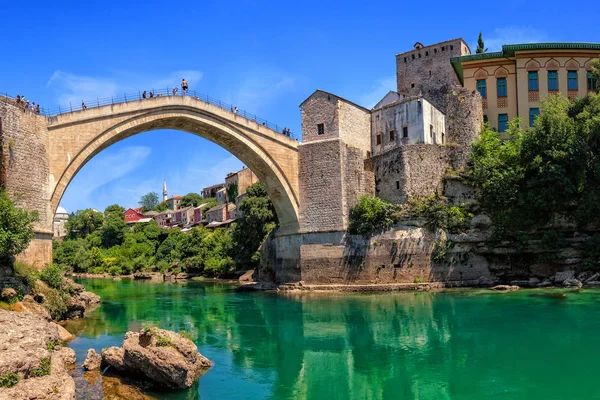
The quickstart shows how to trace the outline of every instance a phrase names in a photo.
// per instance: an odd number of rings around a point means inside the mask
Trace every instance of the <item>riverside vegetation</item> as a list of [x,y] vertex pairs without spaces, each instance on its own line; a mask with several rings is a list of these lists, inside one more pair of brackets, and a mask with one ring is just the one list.
[[[276,226],[276,214],[264,187],[260,182],[247,188],[247,195],[238,206],[243,215],[229,228],[219,228],[212,230],[196,227],[188,232],[182,232],[178,229],[164,229],[154,222],[136,224],[132,230],[125,225],[123,218],[124,209],[117,205],[108,206],[104,214],[90,209],[79,211],[72,215],[67,224],[68,236],[62,243],[54,242],[54,264],[62,269],[69,269],[79,273],[104,274],[119,275],[153,271],[178,273],[184,272],[201,274],[212,277],[224,276],[236,269],[250,269],[258,264],[260,256],[258,249],[265,238]],[[198,205],[202,203],[209,207],[214,204],[214,199],[202,200],[198,195],[188,194],[183,199],[182,204]],[[142,200],[146,207],[159,207],[158,203],[148,200],[146,195]]]

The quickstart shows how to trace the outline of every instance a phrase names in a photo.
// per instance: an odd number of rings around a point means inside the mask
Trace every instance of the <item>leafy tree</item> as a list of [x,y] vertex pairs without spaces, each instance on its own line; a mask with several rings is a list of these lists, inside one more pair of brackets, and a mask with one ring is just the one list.
[[233,239],[235,246],[232,250],[232,255],[238,265],[243,265],[254,266],[258,264],[260,254],[257,252],[260,246],[272,229],[276,227],[277,219],[273,205],[267,195],[266,190],[263,184],[259,182],[247,188],[247,196],[243,199],[239,205],[239,210],[242,215],[238,220],[233,231]]
[[86,209],[84,210],[79,210],[74,214],[72,214],[66,224],[67,234],[68,238],[84,237],[99,229],[103,222],[103,214],[93,209]]
[[104,216],[106,217],[111,213],[116,212],[122,215],[124,214],[126,210],[124,208],[117,204],[114,204],[107,207],[104,212]]
[[145,211],[150,211],[155,210],[159,203],[159,198],[157,193],[155,192],[149,192],[141,197],[140,201],[138,203],[142,208]]
[[193,193],[189,193],[182,197],[181,204],[179,205],[183,208],[184,207],[192,206],[196,207],[202,204],[202,198],[200,194],[191,192]]
[[0,265],[12,265],[14,256],[26,249],[34,236],[33,231],[33,223],[38,220],[38,215],[15,207],[13,203],[4,190],[0,190]]
[[101,236],[102,240],[102,245],[106,248],[122,244],[125,238],[125,234],[127,227],[125,223],[123,214],[115,213],[110,213],[107,217],[103,225],[102,230]]
[[350,209],[349,218],[348,232],[352,234],[367,234],[378,230],[382,230],[388,227],[394,223],[394,208],[393,204],[379,198],[366,195],[360,197],[359,202]]
[[239,183],[235,182],[230,184],[227,187],[227,191],[228,200],[231,202],[235,202],[238,195],[238,184]]
[[154,210],[158,212],[162,212],[167,210],[168,208],[168,203],[166,202],[161,202],[156,206]]
[[476,51],[477,54],[484,53],[488,51],[488,50],[485,46],[482,35],[482,32],[480,32],[478,38],[478,45]]

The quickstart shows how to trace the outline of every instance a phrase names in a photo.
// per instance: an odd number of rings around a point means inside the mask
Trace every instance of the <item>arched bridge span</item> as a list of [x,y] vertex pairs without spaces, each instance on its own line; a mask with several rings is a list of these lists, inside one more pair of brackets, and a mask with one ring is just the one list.
[[[298,230],[299,223],[298,142],[261,124],[202,100],[189,96],[161,96],[145,99],[107,105],[48,117],[48,150],[50,179],[49,180],[51,215],[53,215],[69,183],[81,168],[100,151],[119,141],[136,134],[157,129],[171,129],[189,132],[214,142],[230,152],[248,166],[264,184],[277,212],[282,232],[293,232]],[[177,143],[170,143],[166,133],[164,151],[177,151]],[[213,177],[220,180],[224,177]]]

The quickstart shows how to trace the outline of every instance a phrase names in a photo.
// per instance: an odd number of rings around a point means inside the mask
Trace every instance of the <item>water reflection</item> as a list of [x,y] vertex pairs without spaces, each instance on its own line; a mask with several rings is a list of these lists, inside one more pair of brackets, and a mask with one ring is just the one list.
[[164,328],[191,332],[201,352],[215,362],[215,366],[200,379],[198,386],[186,392],[162,393],[159,398],[204,399],[224,398],[273,399],[373,399],[590,398],[595,380],[593,361],[600,353],[595,345],[600,324],[599,292],[572,292],[559,301],[530,292],[496,294],[467,292],[447,293],[415,293],[368,295],[281,295],[265,293],[237,293],[231,286],[217,283],[158,284],[125,280],[121,281],[89,280],[82,283],[103,297],[103,305],[76,327],[83,335],[72,343],[81,363],[88,349],[119,345],[125,332],[152,323]]

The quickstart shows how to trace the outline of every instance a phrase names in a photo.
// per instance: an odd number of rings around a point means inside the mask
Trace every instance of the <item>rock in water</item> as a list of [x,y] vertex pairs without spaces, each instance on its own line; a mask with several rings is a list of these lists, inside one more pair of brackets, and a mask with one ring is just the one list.
[[574,278],[569,278],[571,279],[567,279],[562,282],[562,285],[566,287],[577,287],[581,288],[582,287],[582,283],[578,280]]
[[139,332],[127,332],[122,348],[113,347],[102,350],[102,363],[110,366],[122,373],[142,376],[159,386],[178,389],[189,388],[200,375],[213,364],[199,353],[195,344],[190,340],[174,332],[155,328],[147,328]]
[[86,371],[99,370],[101,365],[102,359],[102,358],[99,354],[98,355],[94,349],[89,349],[87,353],[87,356],[82,366]]
[[519,286],[503,285],[497,285],[493,287],[492,286],[491,290],[500,291],[508,291],[519,290]]
[[242,282],[252,282],[254,281],[253,277],[254,271],[253,269],[251,270],[249,270],[239,277],[239,281]]

